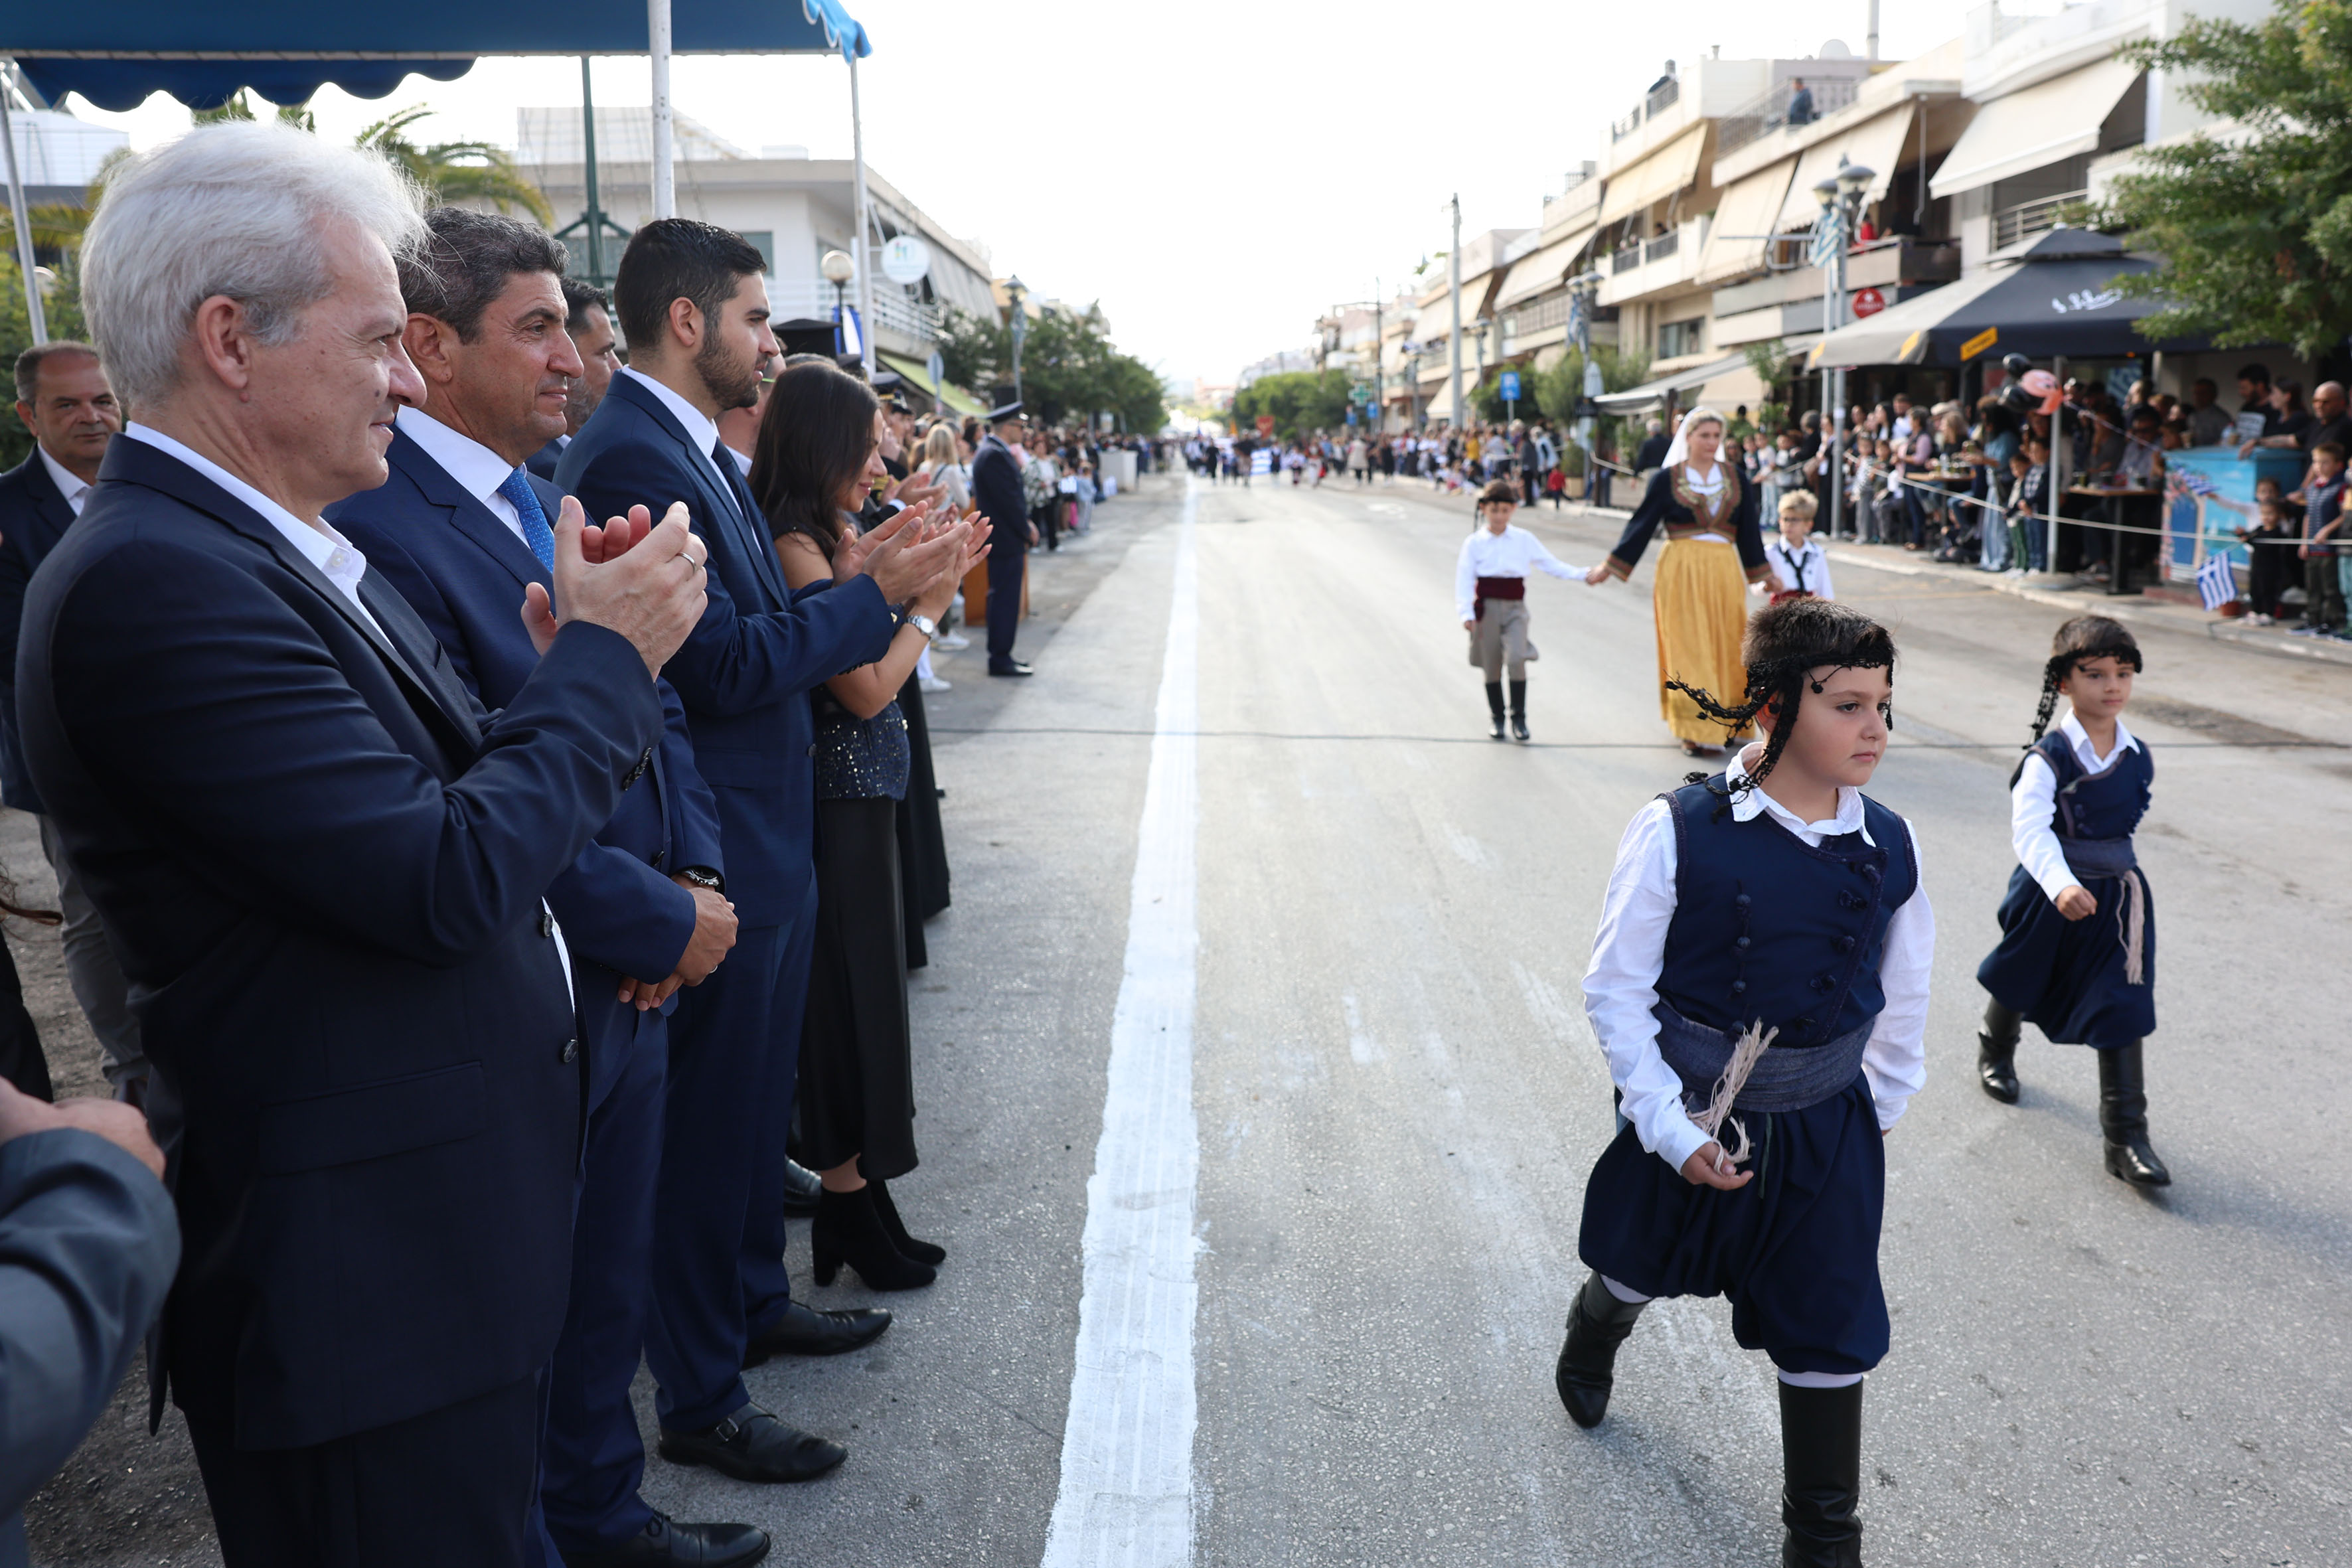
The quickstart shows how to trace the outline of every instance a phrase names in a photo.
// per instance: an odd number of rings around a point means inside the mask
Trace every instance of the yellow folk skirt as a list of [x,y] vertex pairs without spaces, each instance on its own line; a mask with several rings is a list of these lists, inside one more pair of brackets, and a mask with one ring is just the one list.
[[1653,594],[1662,716],[1677,739],[1703,745],[1724,746],[1727,738],[1724,726],[1705,718],[1690,698],[1665,686],[1670,678],[1703,689],[1718,701],[1730,705],[1744,700],[1747,681],[1739,653],[1748,615],[1746,584],[1735,545],[1729,542],[1668,541],[1657,560]]

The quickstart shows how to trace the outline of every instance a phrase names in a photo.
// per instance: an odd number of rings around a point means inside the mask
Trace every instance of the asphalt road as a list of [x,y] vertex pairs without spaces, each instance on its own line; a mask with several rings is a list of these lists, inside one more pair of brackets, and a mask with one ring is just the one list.
[[[1417,487],[1201,489],[1190,524],[1198,573],[1197,960],[1192,1097],[1198,1134],[1192,1559],[1205,1564],[1758,1563],[1777,1560],[1778,1427],[1769,1365],[1734,1345],[1721,1302],[1661,1302],[1626,1346],[1609,1422],[1591,1435],[1570,1425],[1551,1389],[1585,1174],[1612,1130],[1607,1077],[1577,998],[1602,886],[1624,821],[1689,767],[1656,717],[1647,575],[1601,588],[1537,580],[1531,747],[1493,744],[1449,599],[1467,507]],[[2021,1106],[1995,1105],[1973,1085],[1974,976],[2010,868],[2005,790],[2059,611],[1959,582],[1838,565],[1839,589],[1897,632],[1896,738],[1872,792],[1916,824],[1939,929],[1927,1086],[1892,1138],[1885,1268],[1894,1349],[1868,1386],[1864,1552],[1877,1564],[2341,1563],[2352,1511],[2352,1201],[2340,1173],[2347,1100],[2340,983],[2352,851],[2340,805],[2352,768],[2352,673],[2153,629],[2132,722],[2158,758],[2157,804],[2139,842],[2162,925],[2151,1121],[2177,1184],[2145,1195],[2101,1171],[2090,1057],[2028,1037]],[[680,1517],[756,1519],[778,1532],[777,1562],[814,1567],[1041,1562],[1061,1470],[1083,1285],[1080,1258],[1184,503],[1164,482],[1102,508],[1096,534],[1036,564],[1035,680],[982,679],[976,651],[942,662],[956,689],[930,705],[956,884],[914,986],[923,1168],[893,1189],[912,1227],[951,1249],[936,1287],[885,1299],[900,1321],[870,1352],[752,1373],[755,1398],[853,1448],[845,1468],[811,1487],[765,1491],[654,1462],[647,1493]],[[36,1516],[37,1546],[102,1495],[118,1519],[137,1490],[84,1468]],[[1574,564],[1600,558],[1613,525],[1549,513],[1528,520]],[[157,1562],[161,1541],[131,1524],[58,1562]],[[816,1305],[873,1300],[845,1275]],[[171,1562],[210,1560],[175,1535]]]

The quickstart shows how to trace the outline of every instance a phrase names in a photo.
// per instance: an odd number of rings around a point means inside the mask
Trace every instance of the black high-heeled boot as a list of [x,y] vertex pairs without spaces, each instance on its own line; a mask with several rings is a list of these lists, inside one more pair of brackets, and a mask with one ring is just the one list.
[[2014,1068],[2014,1055],[2021,1037],[2021,1016],[1996,1000],[1989,1000],[1979,1030],[1978,1072],[1981,1087],[1989,1096],[2005,1104],[2016,1104],[2021,1095]]
[[934,1267],[943,1262],[947,1256],[946,1249],[933,1243],[910,1237],[900,1218],[886,1182],[869,1179],[866,1189],[872,1194],[876,1213],[895,1247],[902,1256],[916,1263]]
[[2142,1042],[2135,1041],[2126,1047],[2097,1050],[2100,1072],[2100,1120],[2105,1141],[2105,1163],[2107,1172],[2137,1186],[2168,1186],[2171,1180],[2168,1168],[2153,1151],[2148,1137]]
[[908,1259],[897,1250],[877,1215],[870,1184],[851,1193],[824,1189],[812,1229],[813,1270],[818,1285],[830,1285],[841,1263],[847,1262],[869,1288],[881,1291],[921,1288],[934,1283],[934,1269]]
[[1629,1304],[1610,1292],[1597,1270],[1590,1276],[1570,1307],[1565,1341],[1556,1367],[1556,1385],[1564,1407],[1580,1426],[1590,1428],[1602,1421],[1613,1385],[1613,1364],[1617,1352],[1647,1303]]
[[1784,1458],[1782,1568],[1860,1568],[1862,1528],[1855,1516],[1859,1489],[1863,1383],[1834,1388],[1800,1387],[1779,1382]]
[[1491,722],[1491,738],[1499,742],[1507,739],[1505,700],[1501,683],[1489,681],[1484,684],[1490,710]]
[[1527,683],[1525,679],[1516,679],[1509,682],[1509,707],[1512,730],[1516,739],[1522,743],[1531,739],[1526,719],[1526,696]]

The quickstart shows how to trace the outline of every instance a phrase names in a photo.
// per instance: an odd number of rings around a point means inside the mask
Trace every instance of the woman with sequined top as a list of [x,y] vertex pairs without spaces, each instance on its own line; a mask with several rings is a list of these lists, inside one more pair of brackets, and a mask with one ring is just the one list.
[[1588,584],[1629,578],[1654,533],[1663,526],[1668,538],[1659,558],[1653,592],[1661,713],[1687,754],[1716,755],[1729,737],[1669,681],[1713,690],[1742,690],[1741,646],[1747,625],[1746,584],[1767,582],[1770,574],[1761,539],[1755,489],[1723,453],[1726,425],[1721,415],[1702,406],[1686,415],[1662,467],[1651,477],[1645,495],[1609,557],[1586,574]]
[[[906,1234],[886,1184],[917,1166],[897,812],[911,767],[908,728],[897,699],[964,574],[950,573],[908,606],[884,658],[835,677],[811,694],[816,722],[814,870],[818,905],[797,1072],[803,1160],[823,1178],[812,1243],[817,1280],[827,1284],[845,1260],[875,1289],[901,1289],[930,1284],[944,1250]],[[777,377],[761,428],[749,482],[771,525],[782,573],[793,593],[834,580],[833,553],[882,468],[882,414],[869,387],[826,364],[793,365]]]

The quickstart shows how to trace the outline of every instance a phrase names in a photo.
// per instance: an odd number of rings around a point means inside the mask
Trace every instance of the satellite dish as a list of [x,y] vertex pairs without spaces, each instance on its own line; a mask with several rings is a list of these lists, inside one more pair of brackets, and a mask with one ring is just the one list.
[[1817,58],[1824,59],[1843,59],[1852,58],[1852,50],[1841,40],[1832,38],[1824,42],[1818,51]]
[[927,274],[930,264],[930,254],[927,246],[920,239],[909,235],[900,235],[886,242],[881,250],[880,266],[886,277],[902,286],[911,286],[922,280]]

